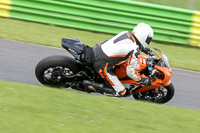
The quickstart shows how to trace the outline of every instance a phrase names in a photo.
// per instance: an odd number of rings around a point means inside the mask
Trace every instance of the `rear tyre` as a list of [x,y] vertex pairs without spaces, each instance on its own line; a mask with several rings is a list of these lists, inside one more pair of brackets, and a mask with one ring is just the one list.
[[71,82],[69,81],[73,79],[63,79],[64,75],[71,76],[79,72],[81,67],[81,64],[72,58],[67,56],[61,55],[57,55],[55,56],[51,56],[44,59],[40,61],[37,65],[35,69],[35,74],[39,82],[44,85],[50,85],[48,86],[59,87],[64,86],[64,85],[67,81]]
[[170,85],[161,87],[158,88],[158,92],[156,94],[155,92],[155,88],[154,90],[150,90],[148,91],[135,94],[133,94],[133,97],[137,100],[147,101],[157,103],[163,104],[166,103],[172,99],[174,95],[175,91],[173,84],[171,83]]

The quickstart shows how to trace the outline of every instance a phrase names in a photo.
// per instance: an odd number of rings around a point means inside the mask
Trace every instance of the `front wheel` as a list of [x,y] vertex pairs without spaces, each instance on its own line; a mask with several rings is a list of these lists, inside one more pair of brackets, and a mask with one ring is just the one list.
[[133,97],[137,100],[147,101],[157,103],[163,104],[166,103],[172,99],[174,95],[175,91],[173,84],[172,83],[168,86],[165,86],[161,87],[151,90],[144,92],[133,94]]
[[62,55],[58,55],[54,56],[51,56],[44,59],[40,61],[37,65],[35,69],[35,74],[40,83],[41,83],[44,85],[46,85],[56,87],[65,86],[63,85],[67,82],[74,82],[73,79],[67,79],[64,77],[69,76],[67,77],[72,76],[80,71],[81,65],[81,64],[77,62],[77,61],[70,57]]

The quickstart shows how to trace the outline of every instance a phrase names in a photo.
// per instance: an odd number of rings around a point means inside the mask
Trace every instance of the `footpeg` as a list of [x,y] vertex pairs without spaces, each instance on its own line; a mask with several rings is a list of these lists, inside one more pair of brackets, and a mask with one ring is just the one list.
[[92,92],[96,92],[103,93],[103,84],[93,82],[88,80],[84,80],[83,83],[85,91],[89,92],[87,91]]
[[115,95],[115,91],[114,90],[110,88],[104,87],[104,84],[102,83],[96,83],[92,81],[86,80],[84,80],[83,83],[85,91],[93,92],[97,92],[102,94],[111,95]]

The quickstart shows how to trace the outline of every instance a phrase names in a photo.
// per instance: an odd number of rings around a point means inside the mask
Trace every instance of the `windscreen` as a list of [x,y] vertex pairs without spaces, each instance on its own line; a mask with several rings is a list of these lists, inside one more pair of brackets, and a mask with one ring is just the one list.
[[168,59],[166,55],[162,53],[162,58],[161,59],[164,65],[165,66],[169,68],[170,68],[170,65]]

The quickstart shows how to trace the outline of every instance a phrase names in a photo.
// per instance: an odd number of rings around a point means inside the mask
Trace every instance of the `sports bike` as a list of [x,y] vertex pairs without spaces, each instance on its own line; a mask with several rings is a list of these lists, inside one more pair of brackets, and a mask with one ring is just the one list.
[[[103,84],[103,81],[99,74],[94,71],[92,61],[93,52],[92,47],[85,45],[78,39],[72,39],[62,38],[62,47],[66,49],[72,55],[55,55],[47,57],[41,60],[37,65],[35,69],[35,74],[40,83],[50,86],[55,87],[61,87],[70,88],[91,93],[92,92],[104,94],[104,89],[102,85],[101,88],[98,84]],[[171,81],[172,71],[167,56],[158,49],[154,48],[154,50],[150,50],[148,57],[144,55],[139,55],[137,66],[137,70],[141,75],[141,76],[149,79],[150,83],[147,85],[143,85],[135,81],[128,77],[126,73],[127,61],[115,67],[113,70],[118,78],[128,91],[125,95],[126,97],[131,96],[135,98],[133,99],[159,103],[163,104],[171,100],[174,95],[175,90],[173,85]],[[96,83],[98,87],[92,86],[84,87],[84,81],[87,80]],[[114,90],[110,89],[111,93]],[[157,55],[159,52],[160,56]]]

